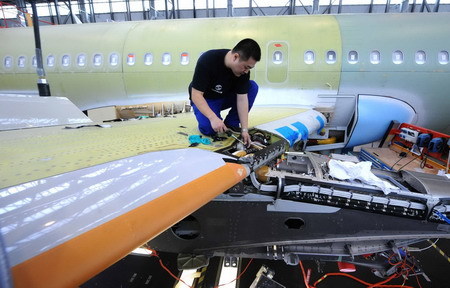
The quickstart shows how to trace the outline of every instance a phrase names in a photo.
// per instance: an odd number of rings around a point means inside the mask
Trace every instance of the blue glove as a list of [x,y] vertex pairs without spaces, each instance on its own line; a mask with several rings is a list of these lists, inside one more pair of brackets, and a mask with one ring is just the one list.
[[190,135],[188,139],[189,139],[190,144],[194,144],[195,143],[200,144],[209,145],[211,144],[211,140],[207,138],[202,138],[202,136],[200,135]]

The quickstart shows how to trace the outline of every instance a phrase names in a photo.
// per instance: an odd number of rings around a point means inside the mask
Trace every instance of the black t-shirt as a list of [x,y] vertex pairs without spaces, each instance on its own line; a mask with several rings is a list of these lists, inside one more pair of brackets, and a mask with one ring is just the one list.
[[225,60],[225,55],[231,50],[225,49],[218,49],[216,50],[210,50],[202,54],[199,59],[196,66],[191,86],[200,91],[204,92],[204,97],[208,99],[216,99],[226,97],[231,93],[236,94],[248,94],[250,73],[245,74],[238,77],[233,74],[232,70],[226,67],[224,62]]

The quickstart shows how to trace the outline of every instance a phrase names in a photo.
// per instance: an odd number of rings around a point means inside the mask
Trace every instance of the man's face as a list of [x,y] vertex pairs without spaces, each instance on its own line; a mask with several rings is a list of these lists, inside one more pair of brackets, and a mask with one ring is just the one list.
[[238,53],[234,53],[236,54],[233,54],[233,60],[231,68],[235,76],[239,77],[243,75],[248,73],[251,69],[255,67],[256,63],[256,61],[252,58],[250,58],[246,61],[241,61],[240,55]]

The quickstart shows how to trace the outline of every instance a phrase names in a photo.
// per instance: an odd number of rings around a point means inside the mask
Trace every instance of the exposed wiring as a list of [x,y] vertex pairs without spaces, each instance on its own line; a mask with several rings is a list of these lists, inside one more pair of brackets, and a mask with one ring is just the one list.
[[391,170],[395,168],[393,167],[400,161],[407,156],[407,153],[405,152],[401,152],[399,155],[400,158],[390,167]]
[[151,252],[150,256],[154,256],[154,257],[158,258],[160,264],[162,268],[168,272],[170,276],[186,285],[187,287],[192,288],[194,287],[192,287],[185,282],[170,271],[163,263],[156,250],[152,249],[148,247],[144,247]]
[[426,163],[428,159],[428,155],[425,155],[420,164],[420,168],[423,169],[426,165]]
[[428,239],[427,241],[431,244],[431,246],[437,250],[440,255],[441,253],[441,257],[442,255],[449,263],[450,261],[450,257],[445,254],[446,253],[434,244],[437,242],[433,243]]
[[433,210],[433,211],[440,219],[444,221],[448,224],[450,224],[450,219],[445,216],[445,215],[440,212],[436,210]]
[[[317,285],[327,278],[331,276],[341,276],[349,278],[360,283],[364,285],[368,288],[373,288],[377,287],[382,288],[414,288],[414,287],[404,285],[407,279],[410,272],[414,272],[414,265],[412,266],[407,263],[407,259],[406,254],[404,258],[397,262],[392,262],[392,257],[394,257],[398,254],[392,254],[388,259],[388,263],[393,266],[398,266],[397,272],[390,276],[388,278],[377,283],[369,283],[358,278],[352,275],[344,273],[328,273],[324,275],[311,285],[307,282],[307,276],[305,270],[301,261],[299,263],[304,282],[306,288],[317,288]],[[403,284],[385,284],[390,281],[403,275],[404,279]],[[421,288],[419,280],[416,273],[416,279],[419,286]]]
[[302,262],[303,261],[299,261],[299,266],[300,266],[303,277],[304,283],[306,288],[314,288],[310,286],[308,282],[306,274],[304,270],[304,268]]
[[439,240],[439,238],[438,238],[433,242],[431,242],[428,238],[427,241],[432,244],[430,244],[430,245],[424,248],[409,247],[408,250],[411,252],[421,252],[427,250],[435,245]]
[[402,170],[403,168],[415,160],[417,159],[414,157],[413,158],[397,170],[398,171]]
[[236,278],[231,281],[227,283],[221,284],[214,287],[215,288],[227,285],[234,282],[235,281],[236,281],[242,277],[252,262],[253,260],[253,259],[252,257],[244,269]]
[[[174,274],[163,264],[162,260],[156,250],[150,248],[145,246],[145,249],[149,251],[151,253],[148,255],[152,256],[157,257],[162,268],[168,272],[170,276],[176,280],[181,282],[187,286],[189,288],[193,288],[184,281]],[[227,285],[236,281],[242,277],[249,267],[253,260],[253,258],[251,258],[244,269],[236,278],[231,281],[227,283],[221,284],[213,287],[216,288]]]

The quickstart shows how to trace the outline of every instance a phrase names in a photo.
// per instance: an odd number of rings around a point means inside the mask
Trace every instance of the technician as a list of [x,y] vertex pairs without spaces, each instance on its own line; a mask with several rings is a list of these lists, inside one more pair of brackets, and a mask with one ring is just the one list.
[[[250,80],[250,69],[254,68],[256,64],[261,59],[261,51],[257,42],[248,38],[240,41],[232,50],[226,49],[220,49],[210,50],[202,54],[197,63],[191,84],[189,86],[190,99],[198,124],[199,131],[204,135],[211,136],[217,133],[222,133],[230,129],[235,130],[240,128],[241,136],[243,141],[246,145],[250,145],[251,140],[248,131],[248,114],[255,100],[258,90],[258,85],[252,80]],[[224,121],[220,115],[220,110],[231,108]]]

